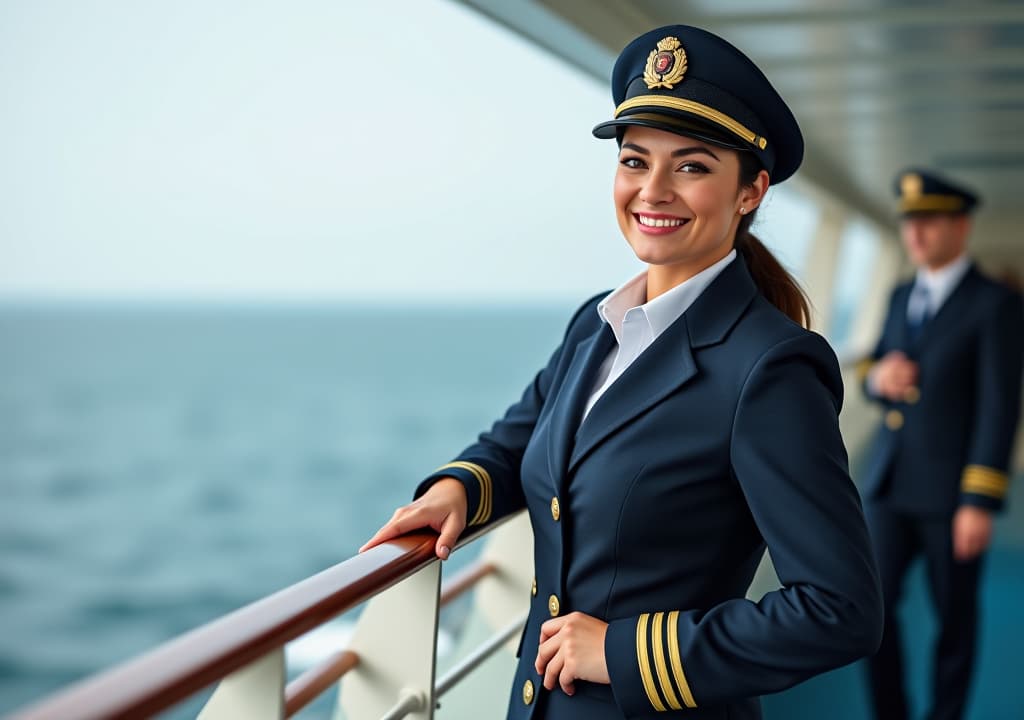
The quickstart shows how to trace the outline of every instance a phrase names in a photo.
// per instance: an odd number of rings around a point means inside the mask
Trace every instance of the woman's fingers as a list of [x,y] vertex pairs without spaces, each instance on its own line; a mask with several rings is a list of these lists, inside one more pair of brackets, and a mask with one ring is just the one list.
[[538,649],[537,657],[535,661],[535,668],[538,674],[544,674],[545,669],[553,656],[557,653],[559,646],[557,639],[545,639],[542,634],[542,639]]
[[554,637],[565,623],[566,623],[569,616],[562,616],[544,622],[541,627],[540,643],[542,644],[549,638]]
[[556,682],[568,696],[574,693],[575,666],[572,661],[566,645],[567,637],[559,632],[565,627],[572,615],[555,618],[544,622],[541,627],[540,644],[538,650],[538,655],[535,665],[537,672],[544,675],[544,686],[549,690],[554,690]]
[[574,612],[567,615],[549,620],[542,624],[535,666],[536,671],[544,676],[544,687],[552,691],[557,683],[568,696],[575,692],[574,680],[578,679],[606,684],[610,683],[604,651],[604,642],[608,625],[603,621],[579,612]]
[[574,680],[576,675],[574,665],[569,662],[565,662],[559,675],[559,683],[564,693],[569,696],[573,695],[575,690],[574,685]]
[[549,691],[554,689],[559,682],[559,678],[562,673],[564,663],[564,659],[561,653],[557,652],[555,654],[546,665],[543,682],[544,687]]
[[399,536],[418,528],[432,526],[428,518],[421,517],[421,509],[416,502],[397,509],[390,520],[384,525],[360,548],[359,553],[381,543]]
[[401,535],[406,531],[402,529],[402,525],[401,521],[391,520],[379,529],[358,551],[363,552],[368,549],[388,540]]
[[439,530],[439,536],[436,546],[436,554],[440,559],[445,560],[450,556],[451,550],[465,526],[454,513],[449,513],[443,521]]
[[545,674],[545,669],[559,650],[564,639],[558,636],[558,632],[566,622],[568,616],[551,619],[543,623],[541,629],[537,657],[535,661],[535,668],[539,674]]
[[466,492],[459,480],[452,478],[442,478],[422,496],[411,504],[398,508],[390,520],[375,533],[358,551],[362,552],[381,543],[417,529],[428,527],[440,533],[435,548],[435,552],[442,560],[447,559],[458,537],[465,528],[466,522]]

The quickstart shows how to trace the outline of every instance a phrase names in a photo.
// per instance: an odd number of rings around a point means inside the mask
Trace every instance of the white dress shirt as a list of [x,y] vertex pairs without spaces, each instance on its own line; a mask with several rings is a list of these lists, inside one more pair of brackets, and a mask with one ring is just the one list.
[[732,250],[727,256],[646,304],[647,282],[646,271],[629,280],[599,303],[597,310],[602,320],[611,327],[617,343],[601,365],[581,420],[585,419],[596,402],[635,360],[674,322],[684,313],[723,269],[736,258],[736,251]]
[[908,301],[907,318],[914,323],[923,317],[933,317],[952,293],[970,267],[970,259],[966,253],[944,267],[933,271],[923,267],[919,269]]

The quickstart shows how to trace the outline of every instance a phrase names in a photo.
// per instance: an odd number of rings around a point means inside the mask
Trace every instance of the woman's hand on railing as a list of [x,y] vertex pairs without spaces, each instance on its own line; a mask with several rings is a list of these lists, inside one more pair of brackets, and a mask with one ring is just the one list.
[[466,526],[468,500],[465,489],[459,481],[453,478],[443,478],[438,481],[422,496],[410,504],[397,509],[390,520],[378,530],[376,534],[358,550],[362,552],[381,543],[415,530],[428,527],[434,529],[439,535],[435,548],[436,555],[443,560],[447,559],[456,541]]
[[605,637],[608,625],[603,621],[580,612],[574,612],[565,616],[552,619],[542,624],[539,649],[535,664],[536,671],[544,676],[544,687],[552,691],[557,683],[567,695],[573,695],[575,691],[574,683],[576,679],[605,684],[611,683],[604,651]]

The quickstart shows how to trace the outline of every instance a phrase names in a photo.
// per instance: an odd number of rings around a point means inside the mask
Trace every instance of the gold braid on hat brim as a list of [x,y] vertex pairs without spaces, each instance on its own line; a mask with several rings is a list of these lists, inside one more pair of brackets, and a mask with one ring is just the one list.
[[706,119],[724,128],[740,138],[763,151],[767,146],[767,139],[755,133],[738,121],[721,112],[696,101],[671,96],[657,95],[641,95],[627,99],[616,108],[614,117],[619,119],[626,111],[637,108],[659,107],[684,112]]
[[915,196],[902,198],[900,202],[900,211],[904,213],[911,212],[945,212],[954,213],[962,211],[965,207],[965,202],[962,197],[955,195],[929,194],[924,194]]

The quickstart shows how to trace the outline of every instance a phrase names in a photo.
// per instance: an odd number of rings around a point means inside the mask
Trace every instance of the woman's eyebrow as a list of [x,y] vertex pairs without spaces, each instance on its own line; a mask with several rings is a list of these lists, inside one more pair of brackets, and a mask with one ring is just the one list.
[[695,154],[704,154],[708,155],[714,159],[719,160],[718,156],[713,153],[710,149],[702,146],[694,146],[696,147],[683,148],[677,149],[671,153],[672,158],[677,158]]
[[[719,160],[718,156],[713,153],[710,149],[702,146],[696,146],[692,147],[682,148],[672,151],[671,157],[676,158],[683,157],[694,154],[705,154],[716,160]],[[630,150],[642,155],[650,155],[650,151],[643,147],[634,143],[623,143],[620,150]]]

